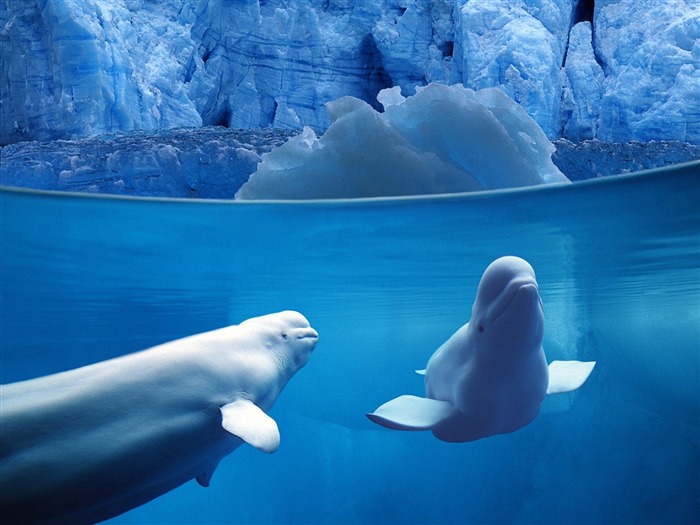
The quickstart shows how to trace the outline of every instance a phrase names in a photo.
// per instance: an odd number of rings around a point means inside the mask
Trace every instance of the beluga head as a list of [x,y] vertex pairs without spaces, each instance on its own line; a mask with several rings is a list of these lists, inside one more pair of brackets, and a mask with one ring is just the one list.
[[318,341],[318,334],[310,325],[309,321],[299,312],[288,310],[249,319],[238,325],[260,340],[260,344],[274,358],[281,370],[287,370],[291,375],[306,364]]
[[473,307],[469,329],[475,332],[474,337],[483,340],[483,344],[477,345],[490,351],[506,350],[511,356],[514,351],[533,349],[539,350],[543,337],[544,323],[544,311],[534,270],[528,262],[521,258],[513,256],[506,256],[497,259],[490,264],[482,275]]

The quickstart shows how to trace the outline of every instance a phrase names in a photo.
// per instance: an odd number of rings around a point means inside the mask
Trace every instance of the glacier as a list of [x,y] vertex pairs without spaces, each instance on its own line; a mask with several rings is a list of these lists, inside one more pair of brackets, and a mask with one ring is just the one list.
[[0,6],[0,145],[31,140],[75,139],[112,132],[180,127],[221,126],[247,129],[265,127],[324,130],[331,124],[324,104],[348,95],[381,109],[375,98],[382,89],[398,86],[405,97],[427,83],[462,84],[471,90],[498,87],[520,104],[552,140],[563,138],[574,141],[594,139],[614,142],[668,140],[700,144],[700,6],[693,0],[604,0],[316,0],[240,0],[5,0]]

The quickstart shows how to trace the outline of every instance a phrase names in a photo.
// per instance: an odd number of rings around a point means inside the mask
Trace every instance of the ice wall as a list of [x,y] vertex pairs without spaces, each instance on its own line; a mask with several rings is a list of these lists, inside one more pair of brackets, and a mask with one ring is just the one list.
[[550,137],[558,136],[560,132],[560,115],[559,102],[561,95],[559,72],[565,54],[567,37],[574,0],[533,0],[524,2],[505,0],[457,0],[455,47],[456,51],[451,80],[463,82],[474,89],[498,86],[524,107]]
[[596,12],[594,20],[595,34],[595,51],[605,73],[604,90],[600,105],[597,139],[619,143],[630,139],[645,141],[660,138],[700,143],[700,4],[697,0],[637,1],[625,0],[618,2],[606,0]]
[[120,130],[147,129],[162,127],[201,125],[202,121],[183,84],[185,64],[193,52],[194,44],[191,38],[184,0],[173,0],[168,2],[77,0],[7,0],[0,7],[0,145],[23,140],[48,140],[56,138],[78,137]]
[[240,0],[5,0],[0,6],[0,144],[28,140],[83,137],[112,131],[183,126],[218,125],[243,128],[274,127],[325,129],[330,123],[323,104],[344,96],[354,96],[377,107],[376,95],[383,88],[400,85],[404,96],[413,95],[415,87],[433,82],[461,83],[470,88],[499,87],[522,105],[552,140],[561,136],[574,140],[593,138],[616,141],[662,139],[700,143],[700,43],[700,8],[694,0],[643,1],[539,0],[294,0]]

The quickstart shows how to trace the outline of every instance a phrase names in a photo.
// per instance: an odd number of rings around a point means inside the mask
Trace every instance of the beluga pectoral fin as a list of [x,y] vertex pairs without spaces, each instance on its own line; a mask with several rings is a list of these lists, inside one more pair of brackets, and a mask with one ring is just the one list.
[[586,362],[571,360],[573,361],[554,361],[548,365],[549,373],[549,382],[546,394],[552,394],[569,392],[578,389],[586,381],[593,369],[596,363],[595,361]]
[[398,430],[429,430],[452,415],[453,407],[449,402],[409,395],[402,395],[382,405],[372,413],[366,415],[371,421],[388,428]]
[[280,436],[277,424],[273,419],[251,401],[247,399],[239,399],[220,408],[222,415],[222,425],[225,430],[242,439],[259,450],[269,453],[275,452],[280,446]]
[[218,461],[211,466],[202,473],[195,478],[198,483],[203,487],[209,487],[210,485],[211,479],[215,471],[218,466]]

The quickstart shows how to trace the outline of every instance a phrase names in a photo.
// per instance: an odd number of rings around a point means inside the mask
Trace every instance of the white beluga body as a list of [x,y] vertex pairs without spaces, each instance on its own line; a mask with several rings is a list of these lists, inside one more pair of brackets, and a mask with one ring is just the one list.
[[534,271],[528,262],[518,257],[508,256],[499,258],[490,264],[481,278],[470,321],[463,326],[432,355],[425,371],[418,371],[425,374],[425,397],[403,395],[384,404],[368,416],[370,420],[388,428],[400,430],[431,430],[438,439],[450,442],[467,442],[498,434],[512,432],[528,424],[535,418],[546,395],[574,390],[584,384],[596,362],[554,361],[548,367],[542,345],[544,328],[544,312]]
[[267,413],[289,379],[307,362],[319,336],[300,312],[286,311],[246,320],[242,323],[176,340],[133,354],[57,374],[0,386],[0,516],[10,524],[77,524],[98,522],[134,508],[194,478],[205,487],[221,459],[245,442],[267,453],[275,452],[281,439],[276,423]]

